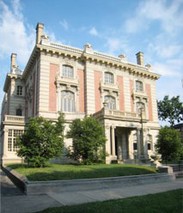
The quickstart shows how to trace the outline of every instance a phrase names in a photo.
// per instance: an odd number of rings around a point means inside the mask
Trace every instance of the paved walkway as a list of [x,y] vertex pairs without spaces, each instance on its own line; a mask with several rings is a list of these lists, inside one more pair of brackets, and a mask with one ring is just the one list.
[[124,198],[126,197],[137,196],[156,193],[167,191],[175,189],[183,188],[183,179],[178,179],[174,181],[170,182],[166,182],[158,184],[152,184],[120,188],[111,188],[99,190],[80,191],[74,192],[54,193],[50,193],[42,195],[25,195],[17,188],[13,184],[6,176],[1,170],[1,213],[31,213],[35,212],[40,211],[49,207],[55,207],[65,205],[72,205],[76,204],[92,202],[97,201],[102,201],[106,200]]

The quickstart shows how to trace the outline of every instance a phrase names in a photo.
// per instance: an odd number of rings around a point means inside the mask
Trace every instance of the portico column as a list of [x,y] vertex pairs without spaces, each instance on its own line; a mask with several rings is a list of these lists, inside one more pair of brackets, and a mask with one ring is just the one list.
[[140,129],[137,129],[137,154],[139,160],[141,157],[141,134]]
[[115,127],[113,126],[111,126],[111,136],[112,150],[112,156],[113,156],[117,155],[115,153]]

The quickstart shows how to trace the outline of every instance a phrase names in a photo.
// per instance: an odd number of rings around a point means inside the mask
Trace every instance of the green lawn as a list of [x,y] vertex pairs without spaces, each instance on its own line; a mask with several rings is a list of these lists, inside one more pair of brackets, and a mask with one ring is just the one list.
[[99,213],[153,213],[182,213],[183,211],[183,189],[178,189],[180,190],[176,190],[155,194],[150,194],[150,195],[134,197],[122,199],[106,201],[102,202],[97,202],[84,204],[71,206],[65,206],[61,207],[49,208],[43,211],[39,212],[40,213],[94,213],[92,212]]
[[66,165],[52,164],[47,167],[43,168],[28,168],[24,165],[18,164],[14,164],[16,165],[10,165],[8,166],[14,169],[19,173],[28,178],[28,180],[35,181],[56,180],[80,179],[87,178],[96,178],[109,177],[122,176],[133,175],[148,174],[155,173],[156,171],[154,167],[146,166],[134,165],[118,164],[114,164],[106,165],[108,164],[90,165]]

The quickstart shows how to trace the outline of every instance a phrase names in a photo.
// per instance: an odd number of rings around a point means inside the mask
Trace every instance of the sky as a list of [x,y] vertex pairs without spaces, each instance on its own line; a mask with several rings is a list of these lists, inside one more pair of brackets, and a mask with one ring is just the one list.
[[183,0],[65,0],[0,0],[0,104],[4,95],[3,88],[6,76],[10,69],[10,61],[11,53],[17,53],[17,63],[22,71],[25,67],[35,43],[36,35],[35,29],[38,22],[44,23],[46,33],[52,41],[83,49],[83,47],[86,43],[90,43],[94,50],[116,56],[124,54],[129,62],[136,63],[136,53],[140,51],[144,53],[145,64],[151,64],[153,72],[160,74],[161,76],[157,83],[157,99],[162,100],[165,95],[169,95],[170,98],[179,95],[182,102],[183,100]]

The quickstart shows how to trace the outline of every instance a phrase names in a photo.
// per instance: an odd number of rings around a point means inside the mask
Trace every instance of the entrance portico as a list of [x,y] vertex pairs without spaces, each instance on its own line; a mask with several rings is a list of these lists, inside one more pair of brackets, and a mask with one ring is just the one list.
[[123,161],[131,159],[134,159],[134,154],[137,152],[134,152],[133,141],[133,133],[139,134],[135,132],[139,131],[135,128],[124,127],[116,126],[112,125],[114,126],[109,126],[105,129],[107,134],[107,141],[106,145],[107,159],[106,158],[107,163],[109,163],[114,160]]

